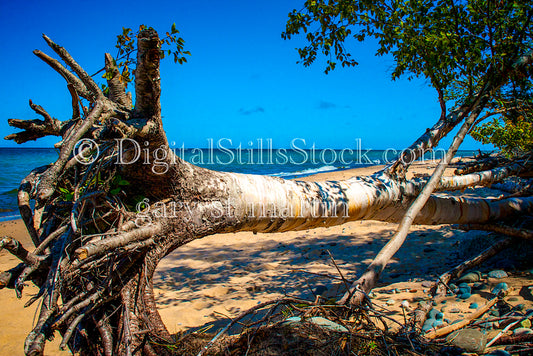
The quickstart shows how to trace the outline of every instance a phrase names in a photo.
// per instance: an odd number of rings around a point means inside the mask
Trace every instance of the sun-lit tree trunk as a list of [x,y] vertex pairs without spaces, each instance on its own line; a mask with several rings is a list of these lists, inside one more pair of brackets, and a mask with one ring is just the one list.
[[[258,232],[280,232],[336,225],[363,219],[399,222],[427,181],[423,180],[408,181],[385,170],[368,177],[354,177],[344,181],[320,182],[289,181],[273,177],[217,172],[194,166],[175,156],[169,148],[161,120],[159,58],[159,40],[154,29],[145,29],[139,34],[135,108],[120,81],[110,55],[105,56],[106,70],[113,74],[108,81],[109,95],[105,96],[98,86],[64,49],[45,37],[48,44],[76,75],[56,60],[38,51],[34,52],[65,78],[72,96],[73,118],[64,122],[54,119],[41,107],[30,102],[31,108],[45,120],[10,120],[11,125],[25,130],[7,137],[20,143],[47,135],[56,135],[62,138],[58,160],[49,166],[34,169],[20,185],[19,200],[21,215],[36,246],[35,251],[26,251],[8,236],[0,241],[0,246],[14,253],[24,262],[20,266],[0,274],[0,287],[13,287],[20,294],[25,280],[31,280],[40,287],[39,295],[31,300],[43,299],[36,326],[26,339],[25,352],[30,355],[43,354],[46,338],[58,329],[63,335],[63,345],[81,354],[164,354],[169,350],[160,345],[173,342],[158,313],[153,294],[153,274],[159,261],[174,249],[195,239],[221,232],[253,231]],[[495,201],[456,197],[430,196],[412,222],[419,224],[484,223],[532,211],[533,198],[513,198]],[[470,186],[491,184],[520,171],[523,166],[510,166],[457,177],[443,177],[436,182],[436,190],[458,190]],[[92,139],[99,146],[75,149],[80,139]],[[143,163],[155,154],[164,157],[157,165]],[[147,144],[139,153],[130,144],[134,141]],[[127,162],[137,158],[133,164],[120,164],[120,157]],[[119,146],[117,139],[129,139],[124,144]],[[72,197],[65,196],[64,189],[72,191]],[[118,183],[121,193],[112,194]],[[28,203],[33,199],[36,203],[34,210]],[[83,107],[81,97],[91,104]],[[416,143],[423,146],[424,136]]]

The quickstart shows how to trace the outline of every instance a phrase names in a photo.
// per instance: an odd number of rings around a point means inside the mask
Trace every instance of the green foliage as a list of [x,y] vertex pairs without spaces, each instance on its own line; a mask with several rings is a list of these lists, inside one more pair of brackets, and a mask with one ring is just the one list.
[[500,118],[496,118],[491,121],[476,128],[471,134],[475,139],[487,144],[492,144],[499,148],[508,156],[518,156],[533,151],[533,122],[531,117],[526,118],[522,115],[515,117],[509,115],[505,115]]
[[[444,0],[307,0],[301,10],[292,10],[281,38],[289,39],[298,34],[305,35],[306,45],[298,49],[301,62],[306,66],[312,64],[320,53],[327,57],[325,73],[335,69],[337,61],[344,67],[357,65],[357,61],[346,48],[351,42],[374,38],[378,43],[376,55],[391,54],[395,61],[392,72],[393,80],[405,75],[410,79],[416,77],[426,78],[437,91],[441,107],[445,113],[447,101],[456,106],[470,103],[480,88],[490,83],[493,89],[487,108],[503,113],[511,107],[525,112],[524,99],[531,96],[531,66],[521,67],[519,72],[513,64],[533,48],[531,19],[533,15],[533,1],[472,0],[468,1]],[[482,132],[489,134],[488,125]],[[478,140],[485,136],[478,134]],[[506,124],[502,128],[512,127]]]
[[[134,78],[136,59],[134,55],[136,51],[136,39],[140,31],[149,28],[145,25],[140,25],[139,29],[136,33],[130,28],[123,28],[122,33],[117,36],[117,42],[115,46],[117,49],[117,53],[115,63],[120,74],[119,79],[127,88],[128,83],[132,82]],[[191,55],[190,51],[184,51],[184,46],[185,42],[183,38],[178,37],[179,32],[176,27],[176,23],[173,23],[169,32],[166,32],[166,36],[160,39],[161,46],[160,53],[161,60],[167,56],[173,55],[175,63],[183,64],[187,62],[185,55]],[[101,77],[109,80],[114,76],[114,72],[105,72]],[[107,85],[101,85],[105,95],[108,91]]]

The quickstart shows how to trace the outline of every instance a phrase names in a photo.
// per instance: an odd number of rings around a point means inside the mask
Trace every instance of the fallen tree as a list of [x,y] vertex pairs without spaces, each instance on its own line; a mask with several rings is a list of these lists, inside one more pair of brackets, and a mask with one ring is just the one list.
[[[26,281],[33,281],[41,290],[29,302],[42,301],[39,317],[25,344],[27,355],[42,355],[46,341],[57,329],[63,336],[62,346],[83,354],[163,354],[169,350],[160,345],[173,342],[157,311],[153,293],[152,278],[158,262],[173,250],[195,239],[222,232],[279,232],[337,225],[361,219],[399,222],[403,220],[398,233],[378,256],[367,271],[341,299],[342,303],[357,303],[372,289],[389,259],[400,246],[411,224],[481,224],[515,219],[532,211],[533,198],[527,194],[497,200],[431,195],[433,191],[461,190],[470,186],[487,185],[531,171],[531,163],[510,161],[504,166],[453,177],[441,177],[443,172],[467,132],[488,107],[495,91],[507,83],[510,77],[531,67],[532,53],[521,53],[496,75],[491,68],[480,78],[470,98],[439,119],[435,126],[428,130],[394,163],[374,175],[320,183],[286,180],[274,177],[217,172],[195,166],[177,157],[169,147],[161,118],[159,61],[162,43],[154,29],[144,28],[138,33],[134,107],[112,57],[106,53],[106,77],[109,90],[104,92],[64,49],[44,35],[46,42],[65,64],[39,51],[34,52],[66,79],[72,99],[73,117],[65,121],[56,120],[41,107],[30,102],[31,107],[43,120],[9,120],[10,125],[24,130],[6,137],[20,143],[48,135],[60,136],[58,161],[35,169],[21,183],[18,196],[21,215],[35,246],[35,251],[27,251],[14,239],[4,236],[0,245],[21,259],[21,265],[0,274],[0,286],[14,288],[19,296]],[[405,180],[405,173],[409,165],[437,144],[440,139],[462,122],[462,127],[447,155],[431,179]],[[120,143],[126,140],[141,142],[143,148],[140,152]],[[157,164],[147,164],[153,157],[157,158]],[[132,164],[121,164],[120,156]]]

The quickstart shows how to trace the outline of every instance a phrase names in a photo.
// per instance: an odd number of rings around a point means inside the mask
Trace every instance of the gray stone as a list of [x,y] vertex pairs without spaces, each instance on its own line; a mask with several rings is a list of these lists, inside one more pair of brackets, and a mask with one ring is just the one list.
[[309,321],[310,322],[320,326],[334,331],[343,332],[348,332],[347,328],[339,324],[333,322],[329,320],[322,317],[312,317],[308,319]]
[[434,319],[430,318],[428,318],[424,323],[422,327],[422,329],[424,332],[428,332],[429,331],[433,328],[433,324],[435,321]]
[[458,308],[453,308],[448,311],[451,313],[460,313],[460,309]]
[[386,304],[390,306],[394,305],[395,304],[395,300],[391,299],[390,299],[386,301]]
[[504,278],[508,276],[506,272],[502,270],[493,270],[488,273],[488,277],[492,278],[501,279],[499,278]]
[[507,291],[509,287],[508,287],[507,283],[503,282],[501,282],[494,287],[491,292],[492,294],[497,295],[501,292],[503,291]]
[[465,329],[457,330],[449,335],[446,339],[446,341],[454,345],[463,349],[468,352],[483,353],[486,345],[486,335],[480,331],[476,329],[471,329],[467,328]]
[[471,287],[466,283],[460,283],[458,287],[459,293],[457,294],[471,293]]
[[441,312],[437,309],[433,308],[429,311],[428,316],[428,318],[433,319],[435,319],[436,315],[440,313]]
[[513,330],[513,335],[531,334],[533,333],[533,330],[529,329],[531,328],[520,327]]

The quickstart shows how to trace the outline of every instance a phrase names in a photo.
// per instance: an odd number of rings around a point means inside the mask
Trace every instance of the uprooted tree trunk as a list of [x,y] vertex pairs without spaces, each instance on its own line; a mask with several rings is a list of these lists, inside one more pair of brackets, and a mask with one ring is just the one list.
[[[174,249],[193,240],[216,233],[244,231],[265,232],[281,232],[342,224],[349,221],[368,219],[398,222],[427,182],[422,179],[406,181],[403,171],[457,124],[483,110],[483,97],[495,88],[485,88],[469,106],[465,105],[443,118],[414,144],[415,150],[376,175],[320,183],[284,180],[272,177],[216,172],[194,166],[174,155],[167,142],[162,123],[160,106],[159,39],[154,29],[140,31],[138,38],[138,55],[135,82],[135,107],[121,82],[111,56],[106,55],[106,72],[115,74],[108,80],[109,92],[107,96],[65,50],[44,36],[47,43],[75,74],[58,61],[39,51],[34,52],[65,78],[72,97],[73,117],[65,122],[53,118],[41,107],[30,102],[32,108],[43,120],[10,120],[10,125],[25,130],[7,137],[20,143],[48,135],[61,136],[59,158],[54,164],[34,169],[21,183],[18,196],[21,215],[36,247],[32,252],[24,250],[16,240],[6,237],[0,240],[0,246],[13,253],[23,261],[18,267],[0,274],[0,287],[12,287],[20,295],[25,281],[31,280],[41,289],[30,301],[43,300],[36,326],[26,339],[25,352],[31,355],[43,354],[45,341],[57,330],[63,335],[62,346],[84,354],[161,354],[168,350],[159,346],[173,342],[157,311],[153,293],[152,278],[159,261]],[[426,201],[410,219],[409,224],[482,224],[530,212],[533,206],[533,198],[526,197],[492,200],[427,195]],[[438,178],[433,187],[436,191],[464,189],[469,186],[490,184],[524,171],[522,164],[510,164],[504,167],[460,176]],[[372,280],[358,285],[360,292],[369,292],[387,262],[386,258],[372,274]],[[137,141],[142,149],[138,151],[132,141]],[[345,302],[356,296],[350,293]]]

